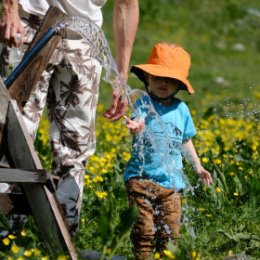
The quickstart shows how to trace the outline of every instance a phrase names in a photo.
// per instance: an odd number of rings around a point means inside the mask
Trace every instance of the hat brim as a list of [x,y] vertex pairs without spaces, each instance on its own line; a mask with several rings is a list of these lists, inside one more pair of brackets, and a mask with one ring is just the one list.
[[189,81],[182,75],[179,71],[170,69],[167,67],[162,65],[148,64],[142,64],[140,65],[136,65],[131,67],[131,72],[132,72],[137,75],[140,80],[147,84],[147,81],[145,77],[144,72],[148,73],[154,76],[163,77],[175,78],[183,83],[180,87],[180,89],[186,90],[189,94],[193,94],[195,92]]

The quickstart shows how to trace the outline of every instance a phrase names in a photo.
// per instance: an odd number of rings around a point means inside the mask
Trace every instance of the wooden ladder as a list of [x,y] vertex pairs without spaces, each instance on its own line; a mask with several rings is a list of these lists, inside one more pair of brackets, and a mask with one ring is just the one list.
[[[6,164],[0,164],[0,183],[16,183],[22,190],[22,194],[0,193],[0,214],[19,213],[29,213],[25,208],[29,208],[37,223],[42,238],[45,243],[50,254],[55,259],[57,256],[66,254],[73,260],[77,260],[77,254],[71,239],[66,222],[61,210],[55,194],[55,185],[53,185],[52,177],[43,168],[35,150],[33,142],[24,124],[21,114],[22,110],[30,95],[33,88],[39,80],[58,42],[62,38],[61,33],[53,36],[35,57],[31,60],[29,64],[23,71],[14,81],[11,86],[7,89],[0,78],[0,154],[6,158]],[[63,19],[66,15],[56,8],[51,7],[47,13],[38,32],[29,48],[30,50],[48,29]]]

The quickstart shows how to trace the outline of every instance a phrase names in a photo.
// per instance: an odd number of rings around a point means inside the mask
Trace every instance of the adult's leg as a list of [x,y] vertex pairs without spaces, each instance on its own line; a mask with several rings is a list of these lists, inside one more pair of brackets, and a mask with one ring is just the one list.
[[85,169],[85,164],[90,155],[94,153],[96,145],[95,134],[95,124],[96,110],[98,99],[99,84],[102,67],[96,59],[92,58],[95,50],[83,40],[63,40],[59,46],[59,51],[55,54],[59,56],[53,60],[58,60],[61,55],[62,61],[55,68],[50,83],[50,87],[48,95],[48,104],[49,116],[51,124],[51,145],[54,157],[53,164],[53,173],[58,175],[60,178],[57,189],[57,197],[69,222],[70,229],[72,236],[76,232],[78,225],[80,206],[81,208]]

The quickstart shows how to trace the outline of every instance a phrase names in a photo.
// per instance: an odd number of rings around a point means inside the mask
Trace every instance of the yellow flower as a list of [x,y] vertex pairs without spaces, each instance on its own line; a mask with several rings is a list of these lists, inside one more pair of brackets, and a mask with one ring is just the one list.
[[206,209],[204,208],[198,208],[198,210],[202,212],[206,211]]
[[67,260],[68,258],[68,257],[64,255],[59,255],[61,256],[58,256],[57,260]]
[[232,250],[229,250],[227,255],[229,256],[233,256],[234,255]]
[[197,253],[194,249],[191,254],[193,260],[194,259],[195,259],[197,255]]
[[187,203],[187,198],[182,197],[181,200],[181,204],[184,205]]
[[122,155],[122,157],[124,161],[128,161],[130,159],[131,155],[129,152],[123,152]]
[[218,158],[216,159],[214,159],[214,163],[218,165],[221,164],[221,160]]
[[23,256],[19,256],[16,260],[24,260],[25,258]]
[[11,248],[11,251],[16,254],[20,251],[20,248],[15,244],[13,244]]
[[21,231],[21,235],[22,237],[26,237],[27,235],[27,233],[25,229],[23,228]]
[[166,248],[163,252],[165,256],[169,257],[171,259],[176,259],[175,255],[169,250],[166,250]]
[[236,174],[234,172],[230,172],[229,174],[230,176],[234,176]]
[[99,175],[95,176],[96,177],[92,180],[96,183],[99,182],[103,182],[104,180],[102,176]]
[[208,163],[209,162],[209,158],[205,157],[203,157],[202,160],[203,163]]
[[34,256],[40,256],[41,255],[41,251],[38,249],[36,248],[32,250],[34,252]]
[[[105,174],[109,171],[108,170],[104,168],[101,170],[101,174]],[[102,179],[102,181],[103,181],[103,180]]]
[[16,236],[15,236],[11,234],[10,235],[9,233],[8,238],[12,240],[16,239]]
[[200,256],[200,253],[195,250],[194,249],[191,253],[191,256],[193,260],[199,260]]
[[10,243],[10,239],[8,238],[4,238],[2,241],[4,245],[8,246]]
[[260,92],[255,91],[254,94],[257,99],[260,99]]
[[220,187],[216,187],[215,191],[218,193],[221,193],[222,191]]
[[155,259],[160,259],[160,253],[156,252],[158,253],[155,253]]
[[235,192],[232,194],[235,196],[239,196],[239,193]]
[[29,257],[31,256],[33,252],[31,251],[33,250],[25,250],[24,252],[24,256]]
[[108,195],[107,192],[104,192],[96,191],[96,195],[101,199],[105,199],[107,196]]
[[49,260],[49,257],[48,256],[45,256],[41,257],[41,260]]

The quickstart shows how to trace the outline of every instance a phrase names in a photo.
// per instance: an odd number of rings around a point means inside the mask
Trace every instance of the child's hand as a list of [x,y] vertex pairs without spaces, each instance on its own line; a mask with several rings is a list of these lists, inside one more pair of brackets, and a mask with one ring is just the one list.
[[134,133],[138,133],[142,130],[143,130],[145,125],[144,122],[145,121],[133,120],[132,120],[126,116],[124,116],[124,118],[126,122],[126,127],[132,131]]
[[196,172],[201,179],[204,184],[208,186],[211,184],[212,184],[212,178],[210,173],[206,170],[204,168],[201,164],[200,166],[196,167]]

